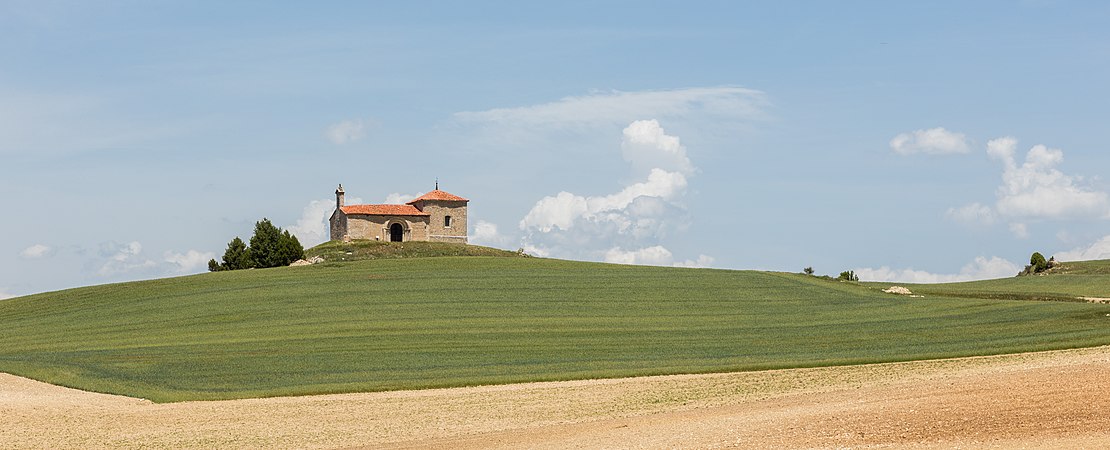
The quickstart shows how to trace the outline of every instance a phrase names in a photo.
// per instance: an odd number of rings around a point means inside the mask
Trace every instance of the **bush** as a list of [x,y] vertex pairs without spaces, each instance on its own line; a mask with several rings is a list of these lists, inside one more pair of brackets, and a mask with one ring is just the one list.
[[1048,268],[1048,264],[1046,260],[1042,254],[1038,252],[1034,252],[1031,256],[1030,265],[1034,273],[1039,273],[1044,271]]
[[839,280],[848,281],[859,281],[859,277],[850,270],[848,271],[841,272],[838,278]]
[[813,275],[814,273],[814,269],[811,267],[807,267],[803,269],[803,272],[807,275]]
[[295,261],[304,258],[304,250],[298,239],[289,232],[275,227],[268,219],[264,218],[255,224],[254,235],[250,238],[250,248],[238,237],[234,238],[229,244],[222,258],[223,263],[217,263],[214,259],[209,261],[208,267],[209,271],[234,270],[253,268],[262,268],[286,266]]
[[304,258],[304,250],[298,239],[287,231],[283,231],[271,223],[268,219],[264,219],[256,223],[254,234],[250,241],[250,252],[255,264],[254,267],[263,268],[287,266],[294,261]]
[[209,261],[208,266],[209,271],[237,270],[250,268],[254,267],[254,262],[251,257],[250,250],[246,245],[239,237],[235,237],[228,245],[222,258],[222,264],[215,261],[214,259]]

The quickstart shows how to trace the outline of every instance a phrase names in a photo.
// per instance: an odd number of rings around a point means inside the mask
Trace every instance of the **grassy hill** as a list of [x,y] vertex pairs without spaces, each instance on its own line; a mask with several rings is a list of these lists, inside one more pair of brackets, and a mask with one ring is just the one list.
[[[1110,344],[1110,305],[938,297],[912,298],[889,295],[862,284],[833,282],[795,274],[614,265],[533,258],[448,256],[432,258],[403,257],[329,262],[311,266],[212,273],[176,278],[87,287],[0,301],[0,371],[83,389],[148,398],[158,402],[440,387],[513,382],[832,365],[990,354]],[[1032,277],[1019,287],[1053,292],[1057,283],[1050,277]],[[359,251],[328,247],[312,251],[353,258]]]
[[[987,298],[1017,300],[1080,301],[1079,297],[1093,297],[1106,298],[1110,297],[1110,260],[1095,261],[1065,262],[1043,274],[982,281],[954,283],[930,284],[898,284],[909,288],[915,293],[927,295],[969,298]],[[888,286],[892,283],[865,283],[871,286]]]
[[382,241],[362,240],[356,240],[349,243],[334,241],[321,244],[306,251],[306,258],[320,257],[330,262],[339,262],[375,259],[411,258],[454,256],[526,257],[526,254],[481,246],[439,242],[415,242],[395,243]]

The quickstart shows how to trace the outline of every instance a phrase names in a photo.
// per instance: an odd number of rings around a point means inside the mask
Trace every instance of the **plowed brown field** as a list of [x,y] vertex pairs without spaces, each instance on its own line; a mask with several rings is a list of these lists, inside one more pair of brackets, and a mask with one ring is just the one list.
[[540,383],[432,390],[163,404],[138,399],[72,390],[0,373],[0,446],[5,448],[182,447],[211,448],[261,447],[332,448],[336,447],[551,448],[661,448],[776,447],[810,448],[881,447],[951,448],[955,447],[1096,448],[1110,445],[1110,346],[1087,349],[933,361],[739,373]]

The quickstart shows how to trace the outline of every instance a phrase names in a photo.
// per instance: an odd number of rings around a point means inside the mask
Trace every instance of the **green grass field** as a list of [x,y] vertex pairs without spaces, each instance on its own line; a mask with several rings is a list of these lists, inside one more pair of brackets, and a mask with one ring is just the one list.
[[[532,258],[451,257],[368,259],[300,267],[227,272],[74,289],[0,301],[0,371],[82,389],[148,398],[159,402],[406,389],[530,381],[819,366],[991,354],[1110,344],[1110,305],[941,297],[911,298],[884,294],[864,284],[834,282],[794,274],[613,265]],[[1058,284],[1050,276],[1012,282],[1011,288],[1054,290]]]
[[[1023,300],[1060,301],[1079,301],[1079,297],[1110,298],[1110,260],[1063,263],[1046,274],[971,282],[934,284],[897,284],[909,288],[916,294],[971,298],[989,298]],[[886,287],[892,283],[864,283],[874,287]]]

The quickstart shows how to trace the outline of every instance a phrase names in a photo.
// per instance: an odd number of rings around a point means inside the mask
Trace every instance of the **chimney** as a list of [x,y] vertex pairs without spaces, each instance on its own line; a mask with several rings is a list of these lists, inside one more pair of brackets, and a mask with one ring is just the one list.
[[344,195],[345,193],[343,189],[342,184],[340,184],[335,192],[336,196],[336,201],[337,209],[344,207]]

